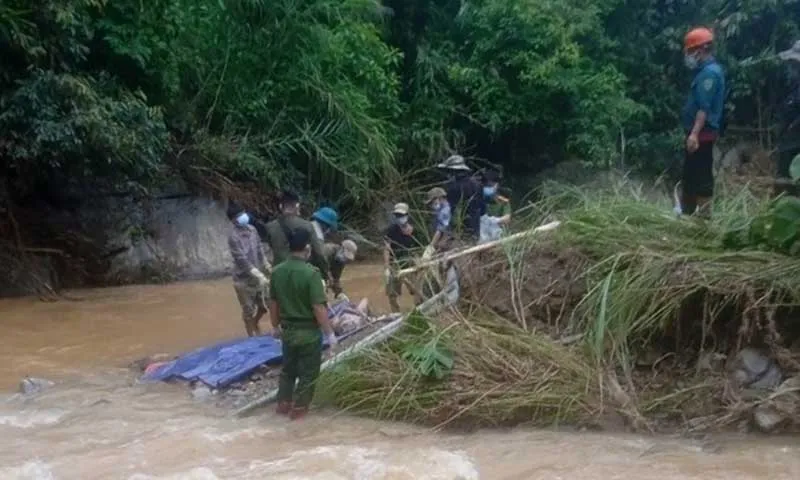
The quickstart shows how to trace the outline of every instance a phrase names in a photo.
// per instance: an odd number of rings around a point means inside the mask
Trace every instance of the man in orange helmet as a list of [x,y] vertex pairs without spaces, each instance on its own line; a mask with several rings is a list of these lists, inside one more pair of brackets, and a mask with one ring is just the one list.
[[686,154],[683,168],[682,185],[683,190],[682,213],[707,215],[714,187],[713,168],[713,147],[721,132],[726,89],[724,72],[713,56],[713,32],[706,28],[695,28],[688,32],[684,40],[684,59],[686,67],[692,70],[694,75],[689,94],[681,115],[681,122],[686,133],[685,148]]

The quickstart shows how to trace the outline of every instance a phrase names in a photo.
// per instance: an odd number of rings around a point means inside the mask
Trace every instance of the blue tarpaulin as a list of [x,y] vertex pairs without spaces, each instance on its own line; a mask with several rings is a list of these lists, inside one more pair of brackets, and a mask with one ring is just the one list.
[[[144,375],[143,381],[164,381],[174,379],[192,381],[199,380],[213,388],[223,388],[245,377],[259,366],[280,364],[282,357],[282,348],[280,340],[267,336],[231,340],[195,350],[179,357],[175,360],[167,363]],[[345,301],[332,305],[329,309],[329,318],[332,318],[353,307],[350,302]],[[347,335],[338,338],[344,339]]]

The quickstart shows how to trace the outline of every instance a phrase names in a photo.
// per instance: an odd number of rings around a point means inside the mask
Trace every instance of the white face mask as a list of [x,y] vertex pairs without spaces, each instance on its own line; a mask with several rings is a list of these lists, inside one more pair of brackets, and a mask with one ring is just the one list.
[[397,224],[402,226],[407,224],[408,222],[408,216],[406,215],[402,215],[404,216],[397,216],[395,217],[395,221]]
[[241,226],[244,226],[249,224],[249,215],[246,213],[241,213],[236,219],[236,223]]
[[686,54],[684,57],[684,63],[687,68],[692,70],[696,69],[699,63],[698,59],[697,59],[696,55]]
[[337,262],[342,263],[346,263],[349,261],[348,260],[345,255],[344,252],[340,251],[336,254],[335,258]]

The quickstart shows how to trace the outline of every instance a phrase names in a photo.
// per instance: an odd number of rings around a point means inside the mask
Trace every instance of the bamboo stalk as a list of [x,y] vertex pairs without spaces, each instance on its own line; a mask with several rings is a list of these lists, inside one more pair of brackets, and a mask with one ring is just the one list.
[[534,234],[553,230],[560,225],[560,221],[554,221],[530,230],[521,232],[496,240],[482,244],[451,252],[443,256],[423,262],[415,266],[400,270],[398,273],[398,278],[441,263],[458,258],[491,249],[497,246],[516,241]]

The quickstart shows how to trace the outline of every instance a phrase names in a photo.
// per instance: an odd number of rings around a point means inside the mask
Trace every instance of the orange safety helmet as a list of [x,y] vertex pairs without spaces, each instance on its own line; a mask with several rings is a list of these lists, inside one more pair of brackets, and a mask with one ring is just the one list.
[[713,33],[710,29],[703,27],[698,28],[694,28],[687,33],[684,39],[684,49],[687,51],[701,47],[712,43],[714,38]]

